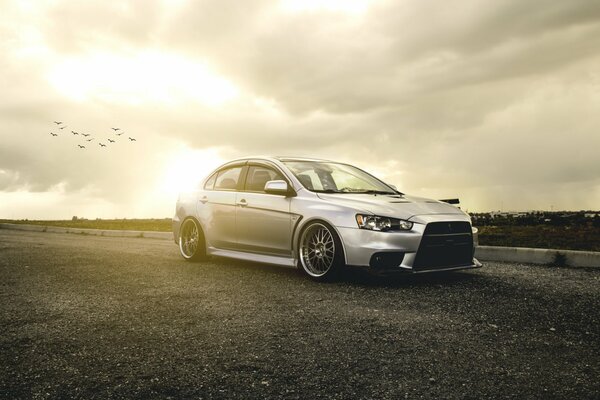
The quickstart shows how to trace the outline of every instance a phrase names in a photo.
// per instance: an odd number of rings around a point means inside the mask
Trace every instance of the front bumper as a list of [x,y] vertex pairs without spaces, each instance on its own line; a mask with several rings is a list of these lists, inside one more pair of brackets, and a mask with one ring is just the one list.
[[425,232],[426,223],[415,223],[411,231],[401,232],[383,232],[354,228],[337,228],[343,246],[347,265],[366,267],[374,271],[420,273],[480,268],[482,264],[470,254],[469,261],[461,262],[454,262],[448,259],[448,264],[424,265],[416,265],[415,261]]

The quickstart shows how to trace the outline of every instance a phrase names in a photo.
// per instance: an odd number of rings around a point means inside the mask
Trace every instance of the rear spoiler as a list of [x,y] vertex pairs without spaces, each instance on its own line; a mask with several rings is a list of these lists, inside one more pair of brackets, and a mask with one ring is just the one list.
[[460,204],[460,202],[458,198],[455,198],[451,199],[441,199],[438,201],[444,202],[450,204]]

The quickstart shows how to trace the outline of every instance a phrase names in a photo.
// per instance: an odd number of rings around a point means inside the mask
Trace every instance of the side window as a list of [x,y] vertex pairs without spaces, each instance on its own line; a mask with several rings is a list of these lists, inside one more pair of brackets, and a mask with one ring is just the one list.
[[212,190],[214,186],[217,175],[217,173],[214,173],[206,182],[204,186],[204,189],[207,190]]
[[235,190],[237,186],[240,173],[243,167],[234,167],[232,168],[224,169],[218,172],[215,183],[214,188],[216,190]]
[[265,167],[259,166],[250,166],[247,175],[245,185],[245,190],[250,191],[263,192],[266,182],[273,180],[284,180],[283,176],[277,171],[273,169]]

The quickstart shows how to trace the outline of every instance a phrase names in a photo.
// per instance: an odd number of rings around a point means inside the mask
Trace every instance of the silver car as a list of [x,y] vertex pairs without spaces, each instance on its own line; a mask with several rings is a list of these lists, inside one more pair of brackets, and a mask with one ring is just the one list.
[[232,161],[223,165],[208,176],[197,190],[179,195],[173,220],[173,234],[182,256],[188,260],[200,260],[211,255],[298,267],[316,281],[333,279],[346,265],[359,266],[384,273],[392,271],[413,273],[477,268],[482,266],[473,256],[477,238],[477,230],[471,226],[470,217],[458,208],[445,202],[406,195],[364,171],[351,165],[323,160],[286,157],[251,157]]

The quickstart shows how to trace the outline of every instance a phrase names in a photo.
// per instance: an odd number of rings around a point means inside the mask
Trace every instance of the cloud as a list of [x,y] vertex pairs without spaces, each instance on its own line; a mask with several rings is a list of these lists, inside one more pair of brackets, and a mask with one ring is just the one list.
[[[167,170],[194,155],[207,154],[215,160],[254,154],[275,154],[313,156],[350,162],[377,173],[406,192],[433,197],[460,196],[471,210],[498,208],[498,198],[512,208],[595,208],[599,203],[600,160],[594,150],[600,146],[598,106],[600,102],[600,5],[587,1],[555,2],[537,0],[526,2],[504,0],[483,6],[480,2],[443,3],[428,1],[362,1],[345,10],[345,2],[297,7],[267,0],[225,1],[76,2],[70,1],[4,2],[0,26],[0,83],[3,89],[0,98],[0,203],[16,205],[28,192],[32,197],[20,215],[27,216],[27,209],[44,210],[43,202],[73,204],[67,214],[93,209],[89,204],[99,203],[99,212],[111,216],[170,215],[170,200],[165,194],[151,206]],[[105,153],[94,141],[87,150],[78,150],[79,138],[73,135],[50,136],[56,119],[103,140],[113,136],[110,126],[119,126],[138,139],[137,143],[119,142]],[[218,102],[205,101],[211,89],[218,96],[225,90],[210,83],[214,77],[236,94],[220,97]],[[199,167],[198,175],[206,173],[210,162]]]
[[282,13],[264,6],[264,2],[245,2],[247,8],[228,13],[227,8],[189,2],[168,37],[184,51],[201,53],[211,57],[219,69],[236,78],[239,84],[259,96],[272,99],[293,115],[320,110],[333,113],[357,112],[408,103],[421,96],[425,96],[454,87],[533,74],[545,73],[596,53],[600,8],[589,2],[550,4],[546,2],[498,2],[496,6],[483,7],[477,2],[450,3],[442,5],[427,1],[377,3],[362,17],[311,12],[295,14]]

